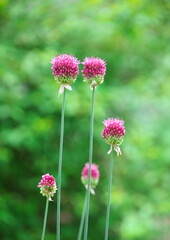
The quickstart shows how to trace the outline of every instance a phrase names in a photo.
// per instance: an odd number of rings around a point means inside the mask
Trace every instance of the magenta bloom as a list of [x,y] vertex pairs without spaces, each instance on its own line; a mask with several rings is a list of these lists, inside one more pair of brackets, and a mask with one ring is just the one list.
[[[92,164],[91,167],[91,178],[97,179],[98,177],[99,179],[100,174],[98,169],[98,165],[94,164]],[[86,163],[85,166],[82,171],[82,175],[84,178],[88,178],[89,167],[89,163]]]
[[[94,164],[92,164],[91,167],[91,184],[90,188],[92,189],[90,189],[92,194],[95,194],[94,189],[98,183],[99,181],[100,174],[98,169],[98,165]],[[86,163],[82,171],[81,178],[82,183],[86,186],[84,187],[87,188],[88,182],[89,165],[89,163]]]
[[99,58],[89,57],[91,58],[86,57],[83,62],[84,68],[82,71],[84,79],[84,81],[86,81],[92,86],[90,87],[95,87],[100,84],[104,81],[104,76],[106,72],[106,65],[105,61]]
[[[109,118],[103,122],[104,124],[104,128],[102,132],[102,136],[109,145],[111,145],[111,151],[113,146],[118,155],[121,154],[120,148],[119,147],[123,140],[125,133],[124,121],[117,118],[113,119],[114,118]],[[109,152],[110,154],[110,151]]]
[[48,173],[44,175],[43,175],[41,180],[38,185],[38,187],[39,187],[41,191],[40,192],[42,195],[47,197],[47,199],[48,197],[50,201],[52,200],[51,197],[53,197],[56,192],[57,189],[56,182],[53,176],[48,174]]
[[75,82],[76,79],[79,72],[79,64],[80,62],[75,57],[71,55],[63,54],[64,55],[59,55],[56,57],[52,59],[51,64],[52,62],[52,68],[51,66],[52,72],[52,73],[59,84],[67,84],[69,85]]

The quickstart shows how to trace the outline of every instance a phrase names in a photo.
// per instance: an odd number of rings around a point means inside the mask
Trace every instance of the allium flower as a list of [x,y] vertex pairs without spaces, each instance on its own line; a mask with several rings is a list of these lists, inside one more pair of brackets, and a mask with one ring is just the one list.
[[57,189],[56,182],[53,176],[48,174],[48,173],[44,175],[43,175],[41,180],[38,185],[38,186],[40,189],[40,193],[44,196],[45,196],[50,200],[48,201],[52,201],[51,197],[53,197],[56,192]]
[[111,145],[111,149],[109,150],[108,154],[112,151],[112,147],[113,147],[115,151],[116,151],[118,155],[121,154],[120,147],[119,147],[123,141],[123,140],[125,133],[124,121],[117,118],[113,119],[114,118],[109,118],[103,122],[104,124],[104,128],[102,132],[102,136],[109,145]]
[[86,57],[83,62],[84,68],[82,71],[84,79],[84,81],[88,82],[90,84],[91,88],[93,88],[97,86],[102,83],[103,83],[104,79],[104,77],[106,70],[106,65],[105,61],[99,58],[89,57],[91,58]]
[[53,73],[55,79],[61,86],[59,91],[59,95],[64,92],[64,87],[69,90],[73,90],[72,89],[70,85],[76,81],[77,76],[79,72],[79,64],[80,62],[74,56],[65,54],[61,54],[63,55],[58,55],[58,56],[52,59],[51,64],[52,62],[52,68],[51,66],[52,71],[52,75]]
[[[100,174],[98,169],[98,165],[94,164],[91,164],[91,177],[90,190],[92,194],[95,194],[94,188],[95,188],[99,181]],[[82,173],[81,180],[87,190],[88,183],[88,179],[89,167],[89,163],[86,163],[82,171]]]

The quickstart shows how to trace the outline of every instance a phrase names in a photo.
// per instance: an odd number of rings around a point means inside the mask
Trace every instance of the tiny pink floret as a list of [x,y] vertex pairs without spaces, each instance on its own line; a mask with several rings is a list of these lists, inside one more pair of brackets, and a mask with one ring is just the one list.
[[108,118],[108,119],[103,121],[105,127],[106,126],[107,126],[111,124],[115,124],[116,123],[120,125],[124,125],[124,121],[117,118],[112,119],[114,118]]
[[[98,165],[94,164],[92,164],[91,167],[91,178],[96,179],[98,179],[100,175],[98,168]],[[82,171],[82,175],[84,178],[88,178],[89,167],[89,163],[86,163],[85,166]]]

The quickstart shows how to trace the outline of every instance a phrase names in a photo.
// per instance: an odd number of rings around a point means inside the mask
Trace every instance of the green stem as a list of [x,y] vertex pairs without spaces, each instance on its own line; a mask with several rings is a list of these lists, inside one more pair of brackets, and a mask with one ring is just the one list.
[[81,240],[82,236],[83,229],[85,217],[86,208],[87,198],[87,192],[86,194],[84,202],[84,205],[82,214],[81,219],[79,230],[78,236],[77,240]]
[[48,212],[49,200],[47,197],[46,202],[46,204],[44,218],[43,228],[42,233],[41,240],[44,240],[45,237],[46,225]]
[[62,107],[61,119],[61,123],[60,140],[60,144],[59,155],[58,172],[58,186],[57,203],[57,240],[60,240],[60,216],[61,200],[61,183],[62,167],[62,162],[63,150],[63,146],[64,130],[64,120],[65,104],[65,98],[66,92],[64,88],[63,98]]
[[109,170],[110,168],[109,174],[109,178],[108,193],[108,200],[107,205],[106,218],[105,233],[105,240],[108,240],[109,222],[110,212],[110,207],[111,203],[110,205],[111,197],[112,182],[113,170],[113,160],[111,156],[110,159],[110,163]]
[[87,240],[88,232],[88,226],[89,214],[90,198],[90,190],[91,174],[91,168],[93,153],[93,137],[94,121],[94,100],[95,92],[95,88],[93,88],[92,91],[92,102],[91,113],[90,130],[90,139],[89,156],[89,164],[88,179],[87,196],[86,214],[85,219],[85,227],[84,236],[84,240]]

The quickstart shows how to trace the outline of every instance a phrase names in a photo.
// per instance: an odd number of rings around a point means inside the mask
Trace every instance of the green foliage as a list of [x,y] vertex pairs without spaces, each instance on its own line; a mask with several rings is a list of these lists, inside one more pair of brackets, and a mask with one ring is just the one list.
[[[56,177],[57,171],[60,125],[61,101],[63,97],[57,98],[58,87],[51,74],[51,66],[50,61],[56,54],[63,53],[73,54],[81,60],[87,56],[97,56],[107,60],[107,73],[104,83],[97,88],[95,103],[94,162],[100,165],[101,177],[96,190],[96,197],[91,196],[89,240],[104,239],[104,232],[108,176],[108,165],[109,157],[106,153],[109,147],[101,137],[102,121],[109,117],[119,117],[124,119],[127,132],[122,147],[123,156],[115,158],[110,226],[110,239],[121,240],[149,240],[170,239],[170,233],[168,229],[170,218],[170,176],[169,172],[170,162],[169,94],[170,90],[170,45],[169,16],[170,4],[168,0],[143,1],[139,0],[112,1],[106,0],[68,1],[57,1],[53,0],[45,1],[20,1],[0,0],[1,39],[0,50],[1,55],[0,84],[0,165],[1,170],[0,221],[0,238],[7,240],[40,239],[45,203],[45,199],[39,193],[37,185],[43,173],[48,172]],[[91,91],[80,75],[77,81],[73,86],[73,91],[67,94],[62,188],[62,239],[68,240],[76,239],[85,195],[85,191],[80,180],[80,174],[84,163],[88,161],[90,108],[91,102]],[[55,239],[56,200],[49,205],[49,213],[46,238],[50,240]]]

